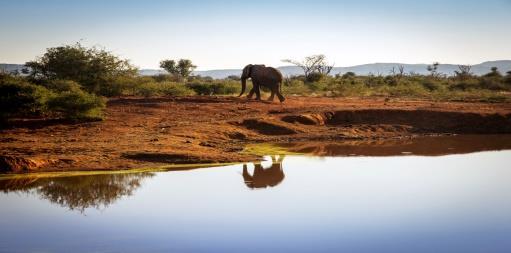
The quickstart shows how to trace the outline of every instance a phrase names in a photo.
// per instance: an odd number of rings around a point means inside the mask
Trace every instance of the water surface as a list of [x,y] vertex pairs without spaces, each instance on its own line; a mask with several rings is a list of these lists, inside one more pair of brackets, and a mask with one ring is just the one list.
[[[384,155],[352,156],[352,152],[341,152],[342,157],[297,156],[270,156],[260,164],[245,164],[185,171],[44,178],[27,177],[0,181],[0,252],[448,252],[511,252],[511,151],[479,148],[461,152],[446,152],[417,155],[408,147],[401,145],[400,156],[394,153]],[[292,147],[303,147],[303,143]]]

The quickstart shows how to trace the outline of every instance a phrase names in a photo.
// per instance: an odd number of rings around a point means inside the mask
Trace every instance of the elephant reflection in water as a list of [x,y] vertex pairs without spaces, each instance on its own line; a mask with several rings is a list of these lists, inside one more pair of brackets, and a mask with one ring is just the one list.
[[272,156],[272,165],[268,168],[263,168],[261,164],[256,164],[252,176],[249,172],[246,164],[243,165],[243,176],[246,186],[252,189],[259,188],[273,187],[281,183],[285,177],[282,166],[282,162],[285,156]]

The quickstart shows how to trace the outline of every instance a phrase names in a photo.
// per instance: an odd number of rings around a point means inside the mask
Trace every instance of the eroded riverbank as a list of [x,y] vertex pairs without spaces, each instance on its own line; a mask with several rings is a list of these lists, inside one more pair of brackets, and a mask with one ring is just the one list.
[[[50,171],[111,170],[172,165],[205,163],[210,164],[253,161],[261,158],[256,152],[243,152],[247,145],[257,143],[322,142],[332,142],[355,146],[347,143],[371,143],[399,141],[406,142],[418,136],[463,134],[511,134],[511,104],[457,103],[422,101],[409,101],[393,99],[362,99],[291,97],[284,104],[249,101],[243,98],[223,97],[181,97],[176,98],[122,98],[109,101],[105,121],[75,124],[29,120],[15,121],[10,129],[2,129],[0,135],[0,168],[2,172],[18,173]],[[510,143],[505,136],[504,145]]]

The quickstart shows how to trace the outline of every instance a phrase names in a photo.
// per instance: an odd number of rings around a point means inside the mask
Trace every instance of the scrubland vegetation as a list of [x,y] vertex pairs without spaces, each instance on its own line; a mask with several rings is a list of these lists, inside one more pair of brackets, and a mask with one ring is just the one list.
[[[108,97],[133,96],[149,97],[154,96],[219,95],[227,95],[238,94],[241,89],[238,76],[233,76],[220,80],[215,80],[210,77],[193,76],[192,72],[195,67],[189,59],[163,60],[159,65],[169,73],[153,76],[141,76],[137,74],[137,69],[126,60],[120,58],[101,48],[87,48],[79,44],[50,48],[43,56],[25,64],[27,68],[21,73],[0,73],[0,120],[18,117],[40,117],[78,119],[100,119]],[[284,60],[303,68],[305,75],[285,77],[282,87],[284,95],[351,97],[379,96],[390,98],[397,97],[423,99],[439,101],[465,101],[504,102],[510,100],[511,84],[511,70],[503,74],[496,68],[486,75],[478,76],[471,74],[469,66],[462,66],[451,76],[438,72],[436,63],[428,67],[429,75],[420,75],[407,72],[401,67],[386,74],[358,76],[351,72],[332,75],[330,66],[323,55],[306,57],[303,61]]]
[[465,101],[494,102],[504,102],[510,100],[511,82],[511,72],[504,76],[498,73],[494,75],[489,74],[481,77],[475,76],[470,76],[465,78],[461,78],[457,76],[449,77],[438,77],[410,74],[401,76],[391,75],[385,76],[379,75],[357,76],[352,73],[347,73],[342,75],[330,76],[323,76],[312,82],[307,82],[304,77],[296,77],[286,78],[283,87],[284,94],[291,95],[289,94],[324,96],[357,97],[378,96],[392,98],[407,98],[424,99],[438,101]]

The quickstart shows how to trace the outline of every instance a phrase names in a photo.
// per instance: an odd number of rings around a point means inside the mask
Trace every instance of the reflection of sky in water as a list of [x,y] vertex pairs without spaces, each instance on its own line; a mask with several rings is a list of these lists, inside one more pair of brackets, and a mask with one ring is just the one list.
[[158,173],[153,177],[142,180],[141,187],[135,190],[132,196],[124,196],[109,206],[100,210],[88,209],[82,214],[48,202],[34,194],[14,192],[0,194],[0,252],[23,252],[31,250],[66,252],[114,251],[133,252],[203,251],[208,252],[243,252],[275,250],[279,251],[410,252],[511,252],[511,172],[509,166],[511,151],[499,151],[435,157],[349,157],[340,158],[286,157],[283,163],[285,178],[278,186],[261,189],[248,189],[243,181],[241,165],[190,171]]

